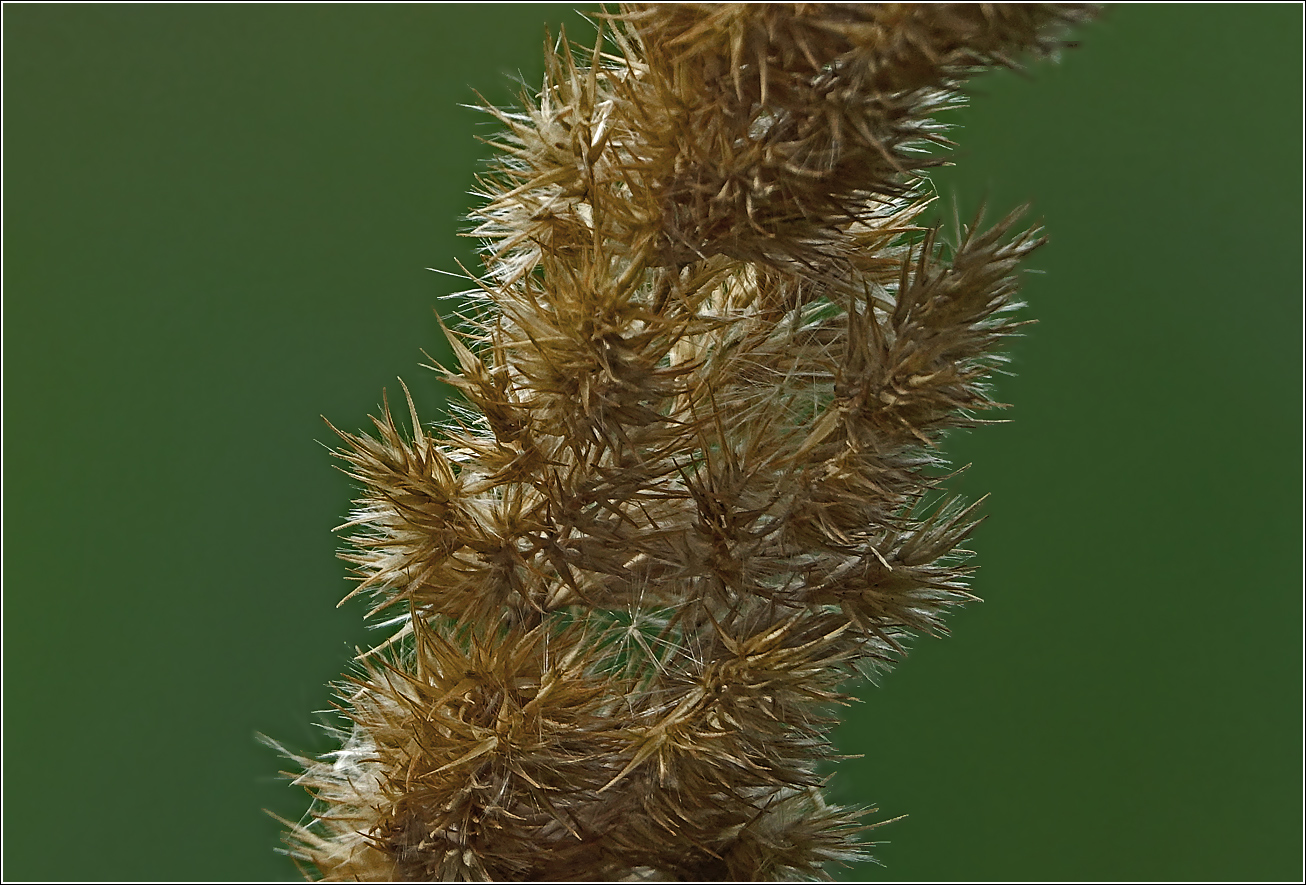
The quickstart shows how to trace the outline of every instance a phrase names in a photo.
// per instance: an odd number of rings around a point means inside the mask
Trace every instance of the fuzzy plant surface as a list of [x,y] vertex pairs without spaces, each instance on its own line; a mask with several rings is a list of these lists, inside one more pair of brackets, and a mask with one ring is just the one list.
[[391,631],[339,688],[340,748],[320,759],[295,757],[314,805],[287,833],[288,851],[309,874],[329,879],[489,880],[826,878],[832,865],[865,860],[866,810],[837,807],[824,797],[833,725],[853,683],[889,668],[912,635],[943,633],[945,612],[970,598],[964,543],[977,510],[947,497],[940,437],[995,406],[985,384],[1016,321],[1019,263],[1044,240],[1010,217],[943,235],[919,222],[932,196],[923,174],[949,142],[935,115],[959,103],[964,80],[984,69],[1054,52],[1091,7],[1050,5],[682,5],[630,6],[603,16],[597,46],[546,45],[546,82],[516,110],[489,109],[504,127],[475,217],[484,265],[449,336],[458,368],[441,370],[465,401],[441,427],[402,426],[386,404],[373,435],[343,433],[341,456],[362,491],[347,525],[358,586]]

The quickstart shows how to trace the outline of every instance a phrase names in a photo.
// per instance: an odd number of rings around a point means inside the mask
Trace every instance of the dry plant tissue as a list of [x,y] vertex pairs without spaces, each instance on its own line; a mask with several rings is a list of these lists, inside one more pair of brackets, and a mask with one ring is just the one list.
[[924,175],[950,144],[936,115],[958,104],[963,81],[981,70],[1055,52],[1092,7],[1049,5],[633,5],[601,18],[597,45],[546,44],[546,82],[519,110],[491,110],[503,127],[475,218],[484,261],[449,337],[459,365],[443,373],[465,400],[440,427],[396,420],[387,404],[373,435],[343,433],[342,459],[362,490],[349,520],[350,561],[390,633],[340,686],[340,748],[320,759],[295,757],[314,805],[286,840],[305,872],[329,879],[758,879],[827,877],[838,864],[865,859],[866,809],[836,807],[824,795],[831,730],[855,680],[889,668],[913,634],[941,634],[946,610],[969,599],[965,541],[978,507],[948,499],[939,439],[949,429],[982,423],[1002,342],[1017,326],[1019,264],[1043,239],[1011,216],[941,231],[920,221],[932,197]]

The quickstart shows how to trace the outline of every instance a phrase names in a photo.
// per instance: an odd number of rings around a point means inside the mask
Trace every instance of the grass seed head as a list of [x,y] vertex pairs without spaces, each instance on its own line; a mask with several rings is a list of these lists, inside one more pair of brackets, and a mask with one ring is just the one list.
[[458,366],[441,373],[463,395],[462,419],[428,430],[409,401],[409,432],[384,408],[374,436],[342,433],[344,469],[362,488],[346,528],[359,584],[393,631],[340,690],[341,749],[320,759],[297,759],[314,808],[287,836],[293,857],[324,879],[824,878],[832,865],[864,859],[862,811],[829,804],[820,766],[836,758],[829,736],[850,679],[887,669],[916,634],[942,634],[947,609],[970,599],[964,540],[977,523],[976,505],[939,501],[942,436],[996,407],[987,384],[1014,329],[1020,264],[1044,239],[1011,214],[987,228],[976,218],[947,250],[919,220],[932,198],[923,175],[948,143],[937,113],[957,105],[964,81],[979,70],[1053,52],[1092,7],[1039,4],[639,4],[599,17],[604,31],[593,48],[548,42],[544,86],[515,110],[488,108],[503,128],[474,219],[485,266],[469,299],[479,307],[448,335]]

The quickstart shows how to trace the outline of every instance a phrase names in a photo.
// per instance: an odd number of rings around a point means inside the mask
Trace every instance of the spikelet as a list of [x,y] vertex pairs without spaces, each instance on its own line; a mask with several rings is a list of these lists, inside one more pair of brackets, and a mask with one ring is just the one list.
[[319,760],[297,759],[315,803],[307,823],[289,828],[290,854],[325,879],[821,879],[830,864],[864,860],[862,811],[829,805],[817,767],[836,758],[828,737],[849,680],[890,666],[912,634],[941,634],[946,610],[969,599],[963,541],[976,523],[977,504],[935,503],[941,435],[995,406],[984,383],[1013,329],[1018,264],[1044,240],[1012,214],[991,227],[966,226],[948,251],[918,221],[930,198],[921,171],[942,161],[924,149],[947,144],[935,114],[959,103],[958,88],[976,70],[1055,50],[1068,26],[1093,14],[1089,7],[1045,5],[635,5],[601,19],[608,32],[591,51],[546,44],[546,83],[517,110],[489,109],[504,127],[475,218],[486,270],[451,341],[458,368],[440,371],[467,401],[464,420],[435,432],[423,428],[409,398],[410,434],[385,407],[375,436],[341,433],[346,470],[363,490],[348,523],[359,586],[395,629],[340,689],[341,749]]

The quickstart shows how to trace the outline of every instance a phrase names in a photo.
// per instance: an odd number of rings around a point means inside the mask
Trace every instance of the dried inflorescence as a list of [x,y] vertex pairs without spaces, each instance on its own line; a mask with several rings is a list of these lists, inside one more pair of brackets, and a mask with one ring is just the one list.
[[826,803],[817,766],[835,758],[828,736],[846,682],[891,664],[911,634],[941,632],[944,610],[969,598],[961,543],[975,523],[975,506],[925,502],[939,482],[938,438],[993,405],[984,383],[1012,329],[1017,264],[1042,241],[1036,231],[1017,232],[1014,214],[988,229],[966,228],[946,253],[917,221],[929,199],[920,171],[941,162],[924,148],[947,143],[933,114],[957,103],[960,83],[979,69],[1054,48],[1067,26],[1092,10],[1060,5],[708,5],[632,6],[604,19],[607,40],[582,57],[565,42],[547,50],[546,84],[520,111],[492,111],[505,127],[477,217],[486,269],[452,344],[460,367],[444,373],[470,406],[458,426],[402,433],[387,405],[375,436],[345,434],[344,461],[364,491],[351,520],[352,564],[395,631],[342,690],[342,709],[352,721],[339,751],[305,765],[299,780],[317,798],[308,823],[291,828],[291,854],[328,879],[758,879],[824,876],[824,864],[861,859],[859,812]]

